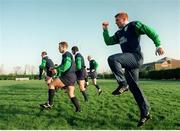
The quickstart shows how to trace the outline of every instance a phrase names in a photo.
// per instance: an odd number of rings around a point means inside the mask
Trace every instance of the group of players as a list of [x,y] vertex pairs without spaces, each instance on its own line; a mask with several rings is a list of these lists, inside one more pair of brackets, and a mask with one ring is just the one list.
[[[79,102],[77,98],[74,93],[75,88],[74,85],[76,81],[77,81],[80,90],[86,102],[88,101],[88,97],[87,92],[86,90],[89,83],[88,82],[88,76],[91,77],[93,85],[97,88],[99,96],[102,92],[101,88],[97,85],[96,79],[97,77],[97,72],[96,72],[98,65],[96,61],[90,56],[87,57],[87,58],[89,62],[89,68],[86,68],[84,58],[80,52],[77,46],[74,46],[71,48],[72,54],[68,51],[68,43],[64,41],[59,43],[59,51],[62,55],[62,60],[60,65],[54,64],[52,60],[47,56],[47,52],[45,51],[41,52],[42,61],[41,65],[39,67],[39,79],[43,79],[42,78],[43,69],[46,73],[46,82],[48,86],[48,99],[46,103],[40,105],[43,109],[47,109],[52,108],[53,104],[53,100],[55,93],[55,91],[59,89],[59,88],[67,90],[69,98],[70,98],[76,109],[75,111],[77,112],[81,112],[81,110]],[[74,54],[74,59],[73,57]],[[88,70],[89,72],[86,71]]]
[[[121,12],[115,15],[115,22],[118,28],[118,30],[114,35],[110,36],[108,30],[109,24],[107,21],[102,23],[104,41],[107,46],[118,44],[120,45],[122,52],[112,55],[108,57],[108,62],[109,66],[117,81],[118,87],[111,94],[116,96],[121,94],[129,90],[130,90],[133,95],[136,102],[140,110],[140,119],[137,125],[139,127],[143,125],[147,121],[151,118],[150,115],[150,108],[148,103],[144,95],[142,90],[140,88],[138,83],[139,79],[139,69],[143,63],[144,58],[141,50],[140,39],[140,35],[147,35],[154,43],[156,47],[155,52],[156,55],[164,55],[164,49],[162,48],[161,41],[159,35],[155,31],[155,30],[139,21],[135,21],[129,22],[128,19],[128,14],[125,12]],[[46,108],[51,108],[53,105],[53,99],[55,92],[55,88],[67,88],[69,97],[76,108],[77,112],[81,111],[79,103],[77,99],[74,94],[74,84],[77,78],[80,90],[84,97],[85,101],[88,100],[86,92],[85,84],[86,72],[83,56],[79,53],[78,47],[72,47],[72,54],[67,51],[68,45],[66,42],[59,42],[59,50],[62,55],[62,63],[58,66],[54,66],[53,62],[47,57],[47,53],[45,52],[42,53],[42,59],[43,57],[42,63],[40,67],[40,73],[46,66],[47,76],[47,83],[49,88],[48,93],[48,102],[39,106]],[[89,75],[93,80],[94,84],[98,90],[100,95],[102,91],[96,83],[96,79],[97,73],[96,75],[97,64],[95,60],[94,60],[88,55],[88,59],[90,63],[90,71]],[[74,67],[73,60],[73,54],[75,57],[75,65]],[[54,79],[51,78],[54,77]]]

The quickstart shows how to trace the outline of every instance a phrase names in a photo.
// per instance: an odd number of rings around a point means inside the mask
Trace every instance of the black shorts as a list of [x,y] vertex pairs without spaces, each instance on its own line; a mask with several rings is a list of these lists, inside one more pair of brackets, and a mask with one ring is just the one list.
[[85,78],[88,78],[88,73],[86,69],[85,70]]
[[51,71],[47,71],[46,74],[46,76],[50,77],[54,76],[53,75]]
[[77,80],[85,80],[86,76],[86,70],[85,69],[81,69],[83,70],[76,71]]
[[76,74],[74,73],[68,73],[64,75],[59,77],[60,81],[61,80],[65,86],[74,86],[74,85],[76,81]]
[[96,79],[97,77],[97,72],[95,71],[93,72],[88,72],[88,76],[92,79]]

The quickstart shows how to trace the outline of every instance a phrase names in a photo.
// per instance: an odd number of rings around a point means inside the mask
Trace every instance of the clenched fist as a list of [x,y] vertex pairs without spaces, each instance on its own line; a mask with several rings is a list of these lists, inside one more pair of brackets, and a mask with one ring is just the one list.
[[107,29],[109,25],[109,22],[108,21],[104,21],[102,24],[103,29]]

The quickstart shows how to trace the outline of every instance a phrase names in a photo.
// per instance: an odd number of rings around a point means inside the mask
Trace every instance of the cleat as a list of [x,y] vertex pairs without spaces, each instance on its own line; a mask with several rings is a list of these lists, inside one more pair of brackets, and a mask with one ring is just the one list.
[[99,95],[103,92],[102,91],[100,88],[98,91]]
[[85,83],[85,86],[84,87],[86,88],[90,85],[86,83]]
[[44,109],[51,109],[53,105],[50,105],[50,104],[46,102],[47,103],[41,104],[40,103],[40,107]]
[[128,91],[129,87],[128,89],[128,85],[126,86],[119,87],[112,92],[113,95],[117,96],[127,91]]
[[141,127],[142,126],[150,119],[151,119],[151,117],[149,113],[145,116],[143,118],[142,116],[137,125],[137,127]]
[[82,112],[82,110],[80,109],[76,109],[75,112]]

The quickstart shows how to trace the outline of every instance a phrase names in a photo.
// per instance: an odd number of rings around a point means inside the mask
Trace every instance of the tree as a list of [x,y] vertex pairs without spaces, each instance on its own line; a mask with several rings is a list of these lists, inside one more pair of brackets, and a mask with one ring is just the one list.
[[15,75],[17,75],[21,68],[20,66],[16,66],[12,69],[14,69]]
[[4,65],[2,63],[0,66],[0,74],[3,74],[4,72]]
[[33,75],[35,73],[36,67],[32,65],[31,68],[31,74]]
[[31,72],[31,70],[30,72],[31,66],[28,64],[26,64],[24,70],[24,75],[25,75]]

